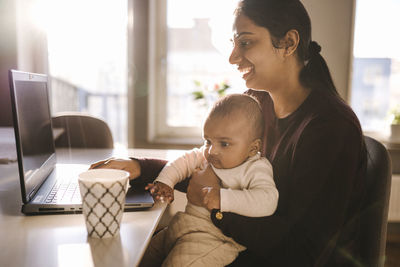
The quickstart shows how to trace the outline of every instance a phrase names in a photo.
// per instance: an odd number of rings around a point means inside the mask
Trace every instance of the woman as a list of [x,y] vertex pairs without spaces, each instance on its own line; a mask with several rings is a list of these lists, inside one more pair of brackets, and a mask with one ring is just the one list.
[[[275,215],[261,218],[251,218],[212,209],[211,220],[226,235],[248,248],[230,266],[353,266],[359,264],[359,220],[360,206],[364,192],[364,177],[366,165],[366,153],[359,121],[351,110],[338,95],[325,62],[320,53],[321,47],[311,39],[310,18],[299,0],[241,0],[235,14],[233,50],[229,60],[241,71],[249,89],[246,93],[254,96],[261,102],[265,118],[265,128],[263,153],[272,163],[275,181],[280,197]],[[166,162],[149,159],[138,159],[130,161],[111,161],[107,167],[128,169],[139,182],[151,182]],[[218,188],[215,182],[217,178],[211,168],[193,175],[187,188],[188,200],[197,205],[203,205],[202,187],[212,185]],[[187,189],[183,183],[181,189]],[[213,195],[218,200],[218,194]]]

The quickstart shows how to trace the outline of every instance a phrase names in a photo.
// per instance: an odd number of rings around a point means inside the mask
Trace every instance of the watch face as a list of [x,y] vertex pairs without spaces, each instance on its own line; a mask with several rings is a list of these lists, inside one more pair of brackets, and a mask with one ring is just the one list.
[[217,211],[215,215],[216,217],[216,219],[221,220],[223,217],[223,213],[219,211]]

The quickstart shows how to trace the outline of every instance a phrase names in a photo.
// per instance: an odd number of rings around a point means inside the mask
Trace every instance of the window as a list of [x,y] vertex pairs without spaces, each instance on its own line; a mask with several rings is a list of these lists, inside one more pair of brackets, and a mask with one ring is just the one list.
[[400,1],[396,0],[384,0],[380,1],[368,0],[358,0],[356,7],[354,43],[353,74],[352,85],[351,104],[362,124],[364,131],[383,132],[388,130],[388,115],[391,109],[400,104],[400,52],[399,47],[400,39],[400,35],[394,33],[397,31],[395,25],[400,26],[400,18],[397,11],[400,10]]
[[201,135],[201,125],[208,108],[219,96],[221,92],[228,93],[243,92],[246,87],[234,67],[229,64],[228,60],[232,46],[230,42],[233,14],[237,1],[227,0],[167,0],[165,1],[151,1],[150,8],[150,57],[149,84],[151,97],[149,106],[150,120],[150,141],[182,143],[199,143]]
[[39,0],[36,10],[38,19],[47,32],[49,63],[49,71],[51,78],[51,91],[52,113],[67,111],[81,111],[104,119],[110,126],[116,146],[127,144],[127,101],[126,97],[127,87],[127,42],[128,0]]

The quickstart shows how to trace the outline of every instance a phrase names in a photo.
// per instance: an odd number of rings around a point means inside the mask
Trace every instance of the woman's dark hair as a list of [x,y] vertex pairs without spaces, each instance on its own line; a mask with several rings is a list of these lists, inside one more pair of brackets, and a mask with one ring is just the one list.
[[289,30],[296,30],[299,35],[299,43],[297,49],[297,54],[299,61],[304,62],[305,66],[300,73],[300,82],[305,86],[314,89],[320,89],[325,88],[337,95],[337,91],[326,63],[324,59],[320,54],[321,48],[316,42],[311,40],[311,22],[309,16],[302,3],[298,0],[241,0],[235,12],[237,16],[242,13],[253,21],[257,25],[266,28],[271,35],[272,45],[276,48],[281,48],[281,41]]

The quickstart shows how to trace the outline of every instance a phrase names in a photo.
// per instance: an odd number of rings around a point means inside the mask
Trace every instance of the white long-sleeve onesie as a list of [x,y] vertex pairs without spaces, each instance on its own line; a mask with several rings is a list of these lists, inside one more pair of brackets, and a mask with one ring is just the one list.
[[[143,258],[142,266],[169,266],[225,266],[232,262],[245,247],[237,243],[231,238],[225,236],[210,220],[210,214],[207,209],[188,203],[184,212],[178,212],[173,218],[168,228],[155,236]],[[214,171],[221,181],[220,202],[221,211],[228,212],[233,212],[244,216],[255,217],[269,216],[275,211],[278,199],[278,193],[273,179],[272,167],[268,160],[257,154],[247,160],[239,166],[231,169],[218,169],[213,167]],[[195,170],[203,165],[206,161],[203,155],[203,147],[185,153],[182,157],[168,163],[161,172],[155,181],[163,182],[173,188],[175,184],[190,176]]]
[[[220,210],[224,212],[231,212],[250,217],[257,217],[268,216],[274,213],[277,206],[278,198],[278,192],[274,184],[272,167],[267,159],[258,154],[250,158],[240,165],[231,169],[218,169],[212,166],[214,171],[221,181],[220,198],[221,196]],[[174,189],[175,184],[192,175],[194,171],[204,165],[206,162],[203,152],[204,147],[198,149],[196,148],[186,153],[182,156],[173,161],[169,162],[163,169],[155,181],[163,182]]]

